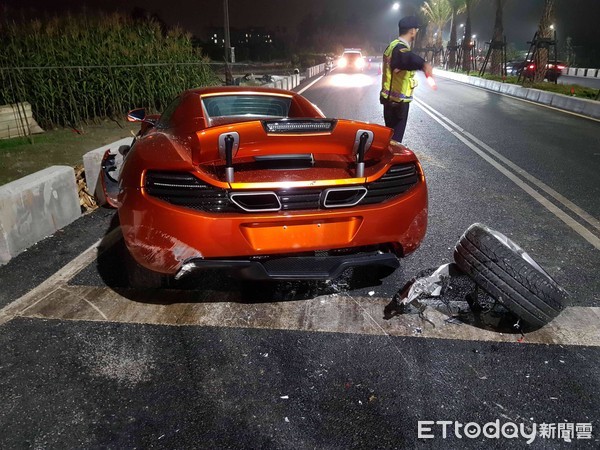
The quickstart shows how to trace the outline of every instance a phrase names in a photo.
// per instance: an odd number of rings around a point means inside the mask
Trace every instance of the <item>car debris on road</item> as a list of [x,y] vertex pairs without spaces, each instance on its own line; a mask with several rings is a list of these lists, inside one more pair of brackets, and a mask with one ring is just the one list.
[[564,301],[568,296],[567,292],[554,281],[546,271],[540,266],[522,249],[503,234],[477,222],[467,229],[456,245],[454,253],[455,263],[445,263],[428,276],[413,279],[402,288],[394,297],[392,304],[398,314],[404,313],[409,305],[414,306],[425,320],[424,312],[427,305],[418,301],[425,298],[440,297],[450,286],[451,278],[467,274],[474,283],[474,289],[465,298],[472,312],[478,314],[485,311],[479,299],[480,288],[497,302],[501,304],[517,318],[514,328],[521,332],[521,323],[538,328],[548,323],[560,313],[564,307]]

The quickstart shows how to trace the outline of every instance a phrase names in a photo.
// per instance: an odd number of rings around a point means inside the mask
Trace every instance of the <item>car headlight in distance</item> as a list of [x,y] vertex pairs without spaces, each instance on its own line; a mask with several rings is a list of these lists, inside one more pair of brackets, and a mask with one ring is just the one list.
[[341,68],[345,68],[347,66],[348,62],[346,58],[341,58],[338,63],[338,66]]
[[360,58],[358,59],[357,59],[355,63],[355,67],[358,69],[363,69],[365,67],[365,63],[364,59]]

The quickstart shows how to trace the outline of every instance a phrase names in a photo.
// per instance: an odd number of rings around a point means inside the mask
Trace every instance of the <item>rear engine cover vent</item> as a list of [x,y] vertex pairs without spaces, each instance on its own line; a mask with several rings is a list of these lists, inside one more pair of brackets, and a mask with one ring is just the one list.
[[312,154],[284,154],[280,155],[275,155],[257,156],[254,158],[259,166],[259,169],[272,170],[295,170],[311,168],[314,164],[314,158]]

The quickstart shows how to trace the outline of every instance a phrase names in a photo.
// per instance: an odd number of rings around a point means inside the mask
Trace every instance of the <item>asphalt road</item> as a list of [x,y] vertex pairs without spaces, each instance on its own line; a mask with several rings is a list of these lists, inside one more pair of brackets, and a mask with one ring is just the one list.
[[[425,242],[395,273],[381,280],[362,272],[350,273],[332,283],[241,283],[216,272],[171,291],[131,291],[120,268],[125,255],[113,211],[102,209],[85,217],[0,268],[0,425],[1,448],[417,448],[523,448],[527,438],[469,438],[452,424],[444,440],[441,425],[429,425],[432,439],[419,439],[418,421],[445,421],[523,425],[524,433],[539,432],[545,424],[554,426],[554,437],[536,437],[530,448],[599,447],[600,342],[598,282],[600,194],[598,122],[441,79],[435,92],[422,83],[411,111],[405,142],[422,160],[430,190],[430,222]],[[528,251],[571,294],[567,309],[551,324],[539,330],[515,329],[516,319],[500,308],[477,317],[463,302],[472,285],[465,277],[457,279],[441,301],[427,301],[425,311],[396,315],[389,308],[392,296],[408,281],[452,260],[452,248],[464,230],[473,222],[482,222],[506,234]],[[332,72],[302,92],[328,115],[382,123],[377,73],[348,75]],[[571,444],[557,434],[572,424],[574,432]]]

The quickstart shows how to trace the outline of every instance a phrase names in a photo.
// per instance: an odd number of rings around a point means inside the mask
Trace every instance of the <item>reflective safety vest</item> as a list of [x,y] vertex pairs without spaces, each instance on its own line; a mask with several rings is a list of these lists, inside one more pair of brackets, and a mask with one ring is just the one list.
[[404,102],[410,102],[412,99],[413,91],[418,83],[415,77],[415,71],[402,70],[396,74],[391,67],[392,53],[396,46],[400,45],[400,52],[409,52],[410,50],[403,41],[396,39],[390,43],[383,55],[382,80],[382,89],[380,93],[381,99],[385,101]]

